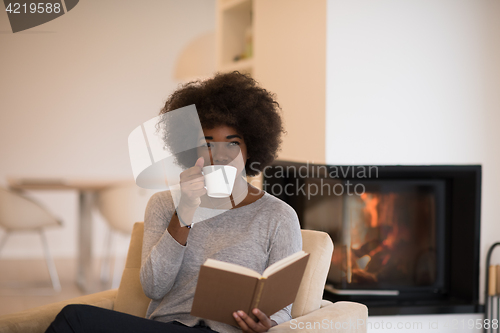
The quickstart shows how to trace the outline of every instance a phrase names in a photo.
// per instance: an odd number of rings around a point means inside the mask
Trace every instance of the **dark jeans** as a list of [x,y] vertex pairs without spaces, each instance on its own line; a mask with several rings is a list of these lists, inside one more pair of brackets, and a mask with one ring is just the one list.
[[122,333],[153,332],[197,333],[195,332],[215,333],[202,320],[195,327],[190,327],[176,321],[167,323],[160,322],[98,307],[87,305],[75,304],[64,307],[51,324],[45,333],[64,333],[68,332],[75,333],[89,333],[100,332],[105,333],[118,332]]

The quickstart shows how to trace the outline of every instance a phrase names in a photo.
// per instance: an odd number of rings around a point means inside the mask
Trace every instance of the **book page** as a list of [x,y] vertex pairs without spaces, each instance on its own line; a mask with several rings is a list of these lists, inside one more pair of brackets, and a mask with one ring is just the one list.
[[253,270],[243,266],[235,264],[225,262],[213,259],[207,259],[203,266],[211,267],[223,270],[240,274],[250,276],[250,277],[261,278],[261,275]]
[[308,254],[303,251],[299,251],[287,257],[280,260],[266,268],[262,275],[263,279],[268,277],[274,273],[296,261]]
[[304,256],[299,256],[299,259],[292,262],[272,274],[266,280],[259,280],[263,283],[263,287],[257,297],[254,297],[254,306],[258,308],[269,316],[295,301],[295,299],[303,277],[304,272],[306,268],[309,257],[306,253]]

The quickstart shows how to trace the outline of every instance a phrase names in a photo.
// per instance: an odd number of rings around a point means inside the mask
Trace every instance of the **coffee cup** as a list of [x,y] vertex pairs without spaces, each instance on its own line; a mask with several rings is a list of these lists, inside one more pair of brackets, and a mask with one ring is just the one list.
[[237,168],[229,165],[210,165],[203,168],[203,172],[205,180],[205,186],[207,190],[207,196],[214,198],[225,198],[230,196],[232,192],[236,176]]

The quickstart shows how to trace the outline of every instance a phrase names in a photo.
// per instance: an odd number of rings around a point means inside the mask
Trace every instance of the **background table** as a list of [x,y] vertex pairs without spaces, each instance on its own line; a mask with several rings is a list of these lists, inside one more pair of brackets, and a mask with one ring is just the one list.
[[77,254],[78,258],[77,267],[77,285],[86,293],[94,292],[92,281],[92,210],[94,206],[94,201],[95,193],[105,188],[119,184],[130,180],[119,179],[109,180],[87,179],[60,179],[38,178],[19,178],[9,177],[7,180],[10,188],[14,190],[75,190],[79,192],[79,206],[78,231],[78,245]]

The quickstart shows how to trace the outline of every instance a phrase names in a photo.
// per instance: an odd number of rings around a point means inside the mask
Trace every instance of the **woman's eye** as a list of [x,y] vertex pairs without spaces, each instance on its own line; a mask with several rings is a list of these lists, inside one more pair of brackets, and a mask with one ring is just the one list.
[[202,144],[201,147],[205,147],[205,148],[214,146],[210,144],[212,143],[208,142],[206,142]]
[[227,145],[232,146],[238,146],[241,144],[239,142],[235,141],[233,142],[231,142]]

